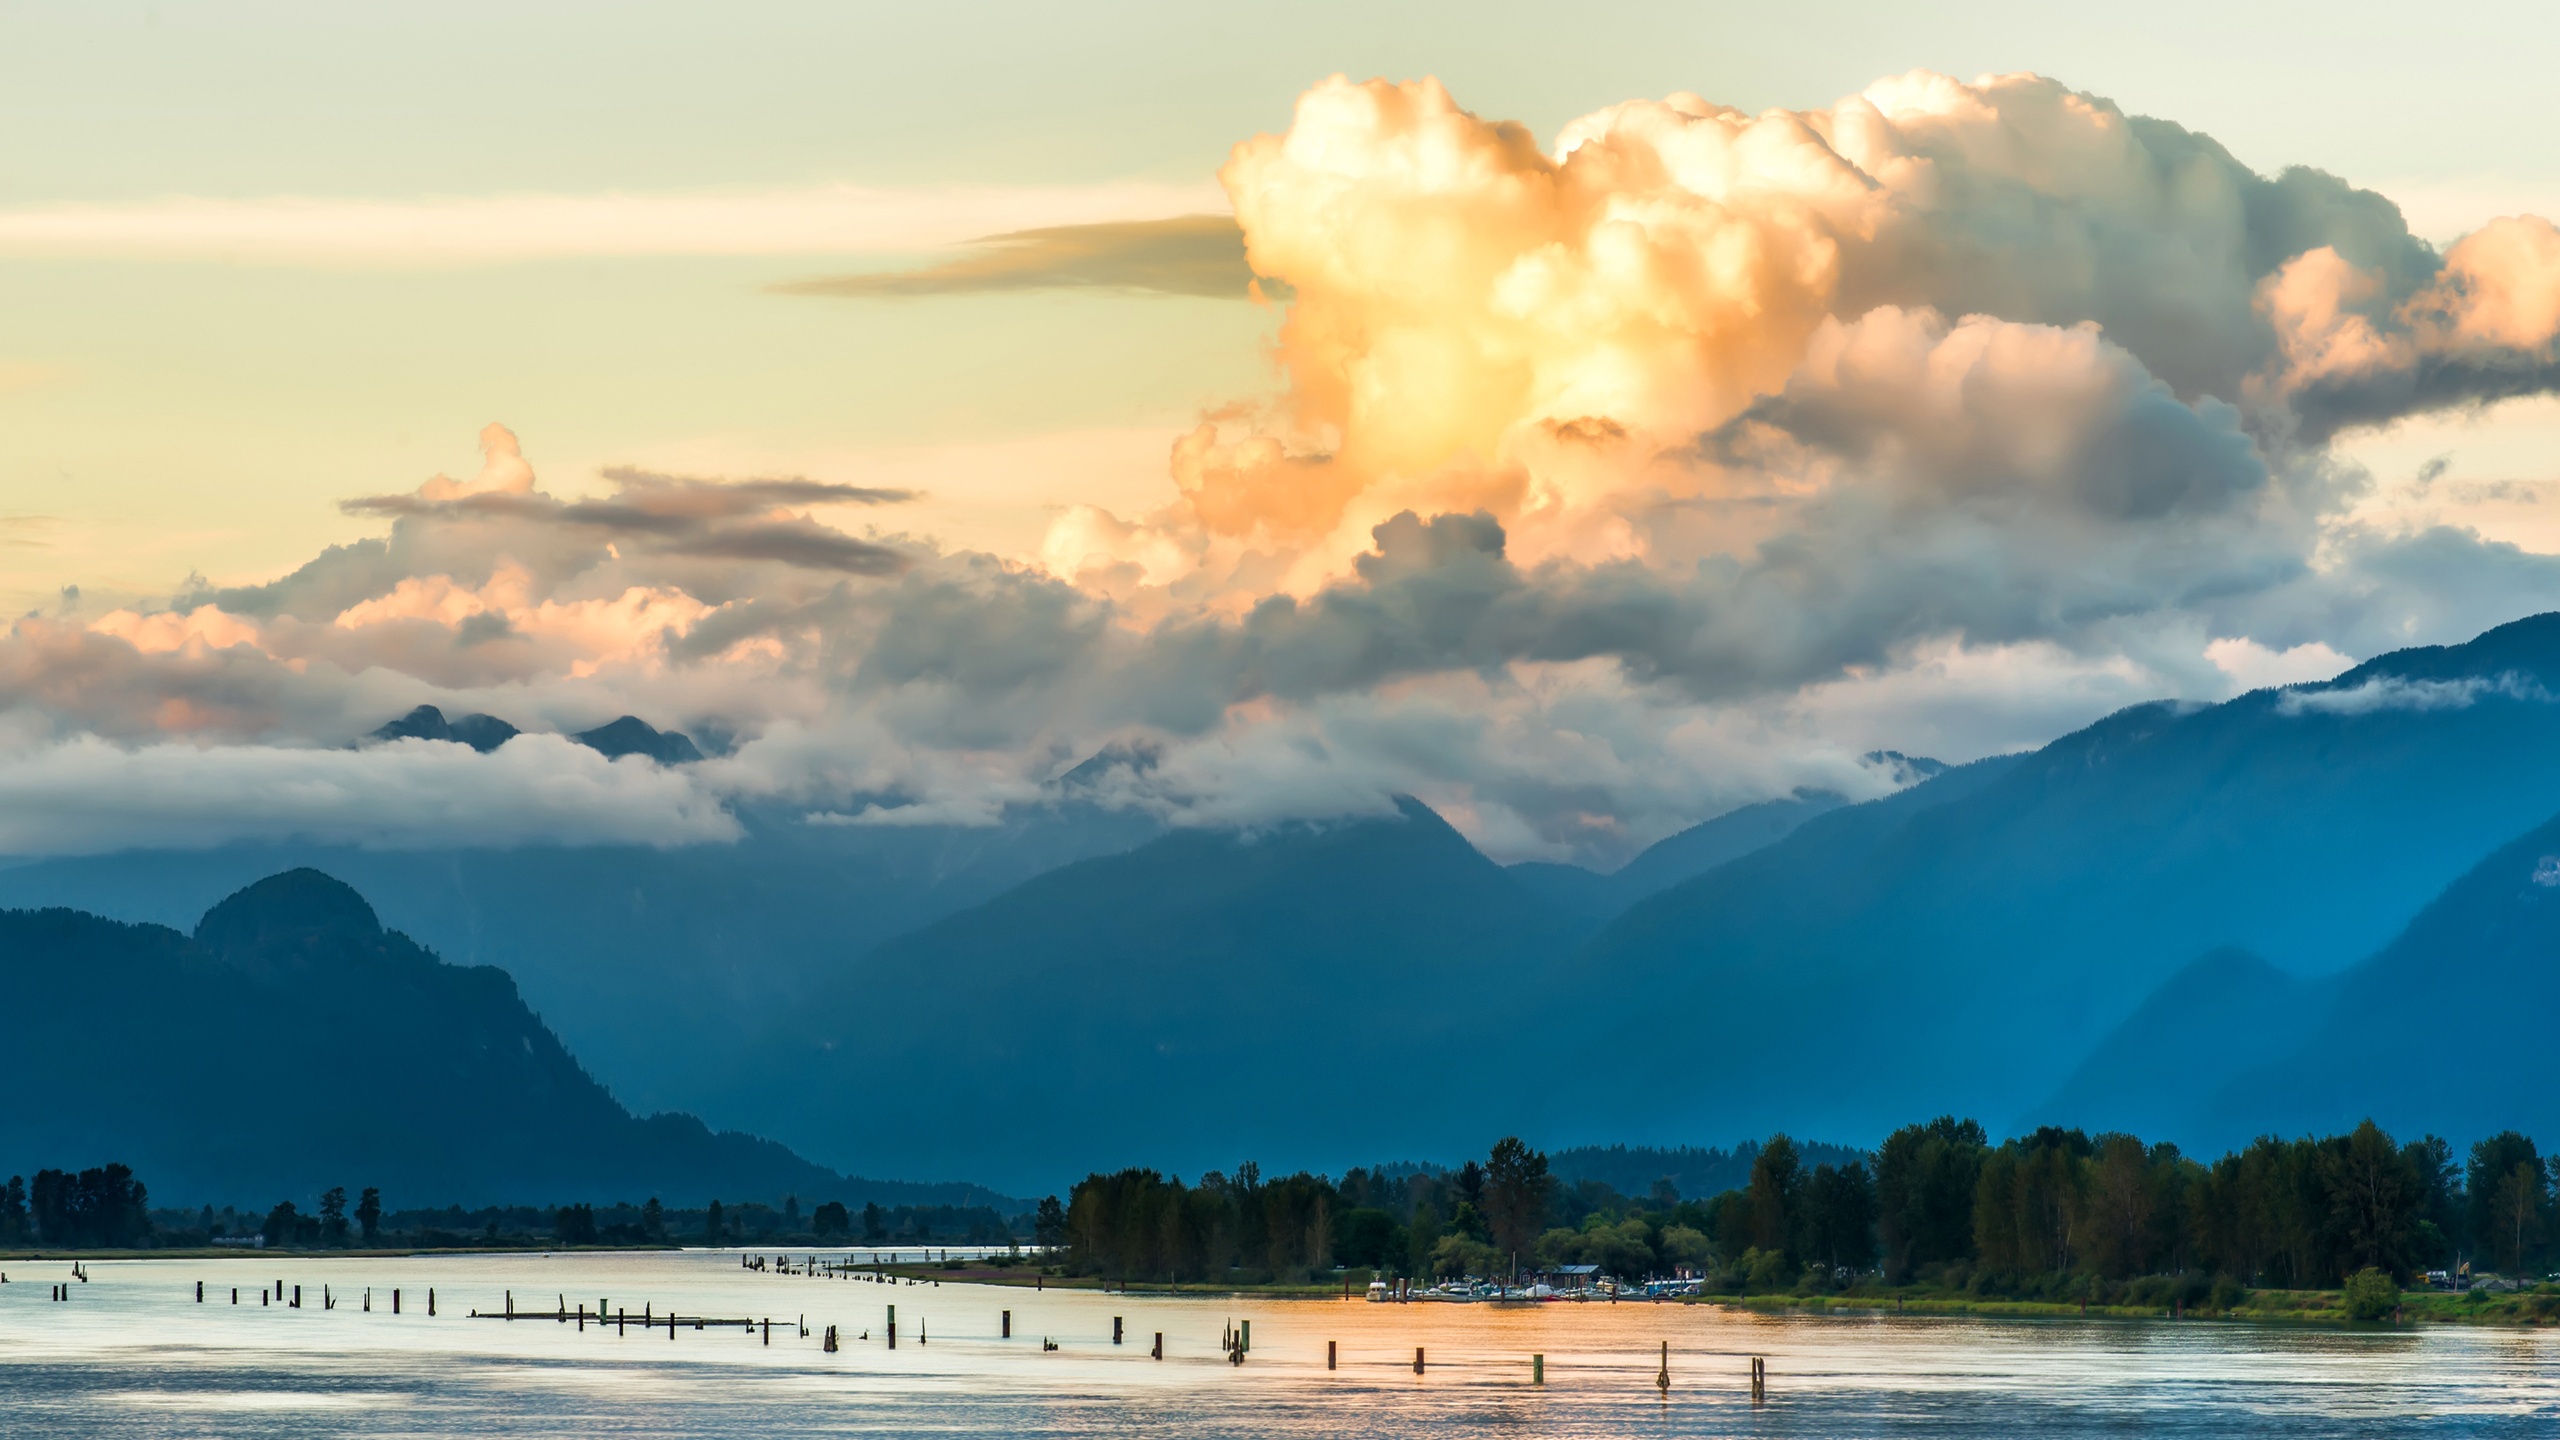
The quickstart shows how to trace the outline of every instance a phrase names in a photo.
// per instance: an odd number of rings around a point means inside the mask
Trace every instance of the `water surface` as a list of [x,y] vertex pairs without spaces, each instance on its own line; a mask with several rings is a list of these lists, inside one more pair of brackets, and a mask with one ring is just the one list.
[[[2560,1432],[2560,1343],[2538,1332],[2446,1328],[2346,1331],[2228,1324],[1768,1316],[1679,1305],[1549,1305],[1530,1308],[1156,1297],[961,1285],[898,1285],[740,1270],[735,1251],[364,1259],[281,1257],[93,1262],[62,1304],[45,1297],[71,1270],[60,1262],[0,1264],[0,1432],[12,1437],[697,1437],[891,1435],[1431,1436],[2547,1436]],[[601,1306],[687,1317],[678,1330],[469,1318],[504,1308],[510,1291],[519,1310]],[[1228,1325],[1251,1321],[1250,1360],[1231,1367],[1219,1347]],[[1769,1402],[1750,1403],[1750,1357],[1767,1358]],[[691,1327],[693,1316],[772,1320],[766,1329]],[[257,1302],[279,1284],[303,1287],[303,1309]],[[1665,1342],[1673,1381],[1667,1397],[1654,1384]],[[896,1305],[901,1344],[885,1346],[886,1309]],[[825,1325],[839,1326],[842,1350],[822,1353]],[[1546,1355],[1546,1384],[1529,1383],[1536,1353]]]

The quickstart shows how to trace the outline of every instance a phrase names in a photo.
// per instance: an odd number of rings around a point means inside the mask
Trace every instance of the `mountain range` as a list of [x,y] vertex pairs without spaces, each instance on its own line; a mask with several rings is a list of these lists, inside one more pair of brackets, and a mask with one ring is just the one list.
[[[1890,756],[1902,788],[1863,804],[1809,791],[1708,819],[1610,875],[1551,865],[1496,866],[1418,801],[1386,814],[1222,832],[1104,806],[1079,770],[990,827],[870,827],[750,810],[735,846],[376,852],[288,846],[48,860],[0,872],[0,904],[78,906],[123,920],[171,923],[274,870],[314,865],[352,884],[422,945],[471,966],[497,963],[613,1095],[769,1137],[831,1170],[962,1177],[1036,1194],[1102,1165],[1336,1167],[1378,1154],[1468,1154],[1515,1130],[1549,1146],[1677,1145],[1775,1132],[1869,1145],[1894,1125],[1952,1111],[2007,1131],[2051,1120],[2205,1145],[2377,1119],[2457,1138],[2560,1119],[2529,1079],[2531,1018],[2560,973],[2560,615],[2538,615],[2453,646],[2394,651],[2324,683],[2258,691],[2221,704],[2138,704],[2036,750],[1944,768]],[[2486,1000],[2519,1027],[2466,1024]],[[1105,752],[1083,768],[1145,763],[1135,752]]]
[[210,908],[190,934],[62,910],[0,912],[0,980],[20,1019],[11,1048],[11,1104],[0,1108],[0,1153],[80,1162],[123,1159],[167,1196],[260,1199],[366,1185],[434,1202],[625,1200],[658,1193],[690,1202],[728,1188],[730,1194],[1025,1207],[979,1188],[851,1181],[762,1138],[713,1131],[688,1114],[632,1115],[582,1069],[494,967],[449,965],[380,922],[362,896],[333,878],[302,868],[262,879]]

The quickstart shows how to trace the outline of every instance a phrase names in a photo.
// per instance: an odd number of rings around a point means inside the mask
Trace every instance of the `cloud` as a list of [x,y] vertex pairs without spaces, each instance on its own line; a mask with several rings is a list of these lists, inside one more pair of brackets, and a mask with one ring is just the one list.
[[359,751],[163,744],[124,748],[90,735],[0,754],[0,855],[82,854],[134,847],[197,848],[244,839],[291,840],[403,849],[462,843],[639,842],[668,846],[734,839],[740,828],[716,798],[696,789],[683,774],[636,759],[611,761],[555,735],[520,736],[486,757],[458,744],[406,740]]
[[[1744,113],[1686,95],[1613,107],[1569,125],[1552,145],[1464,110],[1440,85],[1326,82],[1304,96],[1287,131],[1242,143],[1223,172],[1251,270],[1289,285],[1270,390],[1233,398],[1165,440],[1161,504],[1135,513],[1065,504],[1033,564],[845,522],[896,513],[908,491],[793,477],[714,480],[619,467],[593,496],[547,490],[510,430],[489,427],[479,472],[347,502],[386,529],[258,585],[191,588],[160,603],[21,620],[0,639],[0,727],[28,754],[87,743],[148,760],[179,832],[267,834],[289,821],[251,805],[221,820],[240,774],[383,791],[383,825],[435,835],[572,832],[578,822],[490,797],[484,826],[412,799],[413,771],[353,769],[337,750],[420,702],[557,736],[626,714],[736,742],[676,780],[596,780],[590,833],[656,834],[663,805],[696,819],[754,803],[829,825],[974,825],[1066,794],[1201,825],[1375,813],[1414,793],[1500,855],[1611,861],[1722,808],[1811,785],[1869,795],[1900,782],[1859,758],[1881,748],[1961,760],[2046,739],[2124,704],[2315,680],[2392,646],[2457,638],[2560,599],[2560,561],[2451,527],[2397,528],[2361,517],[2369,478],[2330,449],[2340,428],[2541,385],[2560,306],[2547,225],[2490,226],[2439,255],[2380,197],[2308,170],[2259,176],[2207,138],[2039,78],[1904,75],[1820,111]],[[1193,259],[1242,277],[1224,221],[1134,228],[1100,217],[965,231],[1010,237],[945,266],[879,277],[909,293],[1038,283],[1181,286]],[[2474,702],[2483,694],[2360,685],[2287,691],[2296,714]],[[528,776],[495,769],[452,784],[467,799]]]
[[2277,703],[2278,713],[2289,716],[2316,714],[2355,716],[2387,711],[2421,711],[2468,708],[2486,694],[2546,703],[2553,698],[2536,683],[2510,672],[2494,678],[2469,677],[2453,680],[2410,679],[2397,676],[2378,676],[2345,688],[2288,688]]
[[512,433],[494,424],[482,436],[490,461],[481,478],[467,485],[438,476],[411,493],[362,497],[341,502],[346,513],[414,519],[473,520],[555,527],[641,543],[666,554],[737,560],[761,560],[810,569],[865,575],[892,574],[906,567],[911,557],[896,547],[852,537],[782,507],[794,504],[883,505],[912,500],[914,492],[822,482],[795,477],[727,481],[671,476],[628,467],[609,467],[603,473],[617,493],[601,500],[564,501],[535,490]]
[[1215,207],[1222,199],[1211,186],[1126,181],[1083,186],[943,186],[900,189],[838,185],[649,194],[523,195],[394,201],[276,197],[253,199],[180,198],[124,204],[66,204],[0,209],[0,256],[350,266],[469,266],[587,257],[894,254],[936,249],[994,233],[1179,217]]
[[848,298],[892,298],[1047,289],[1100,289],[1239,300],[1247,298],[1256,279],[1246,261],[1242,233],[1230,215],[1212,214],[1034,229],[981,237],[960,257],[923,268],[814,278],[772,286],[777,293]]

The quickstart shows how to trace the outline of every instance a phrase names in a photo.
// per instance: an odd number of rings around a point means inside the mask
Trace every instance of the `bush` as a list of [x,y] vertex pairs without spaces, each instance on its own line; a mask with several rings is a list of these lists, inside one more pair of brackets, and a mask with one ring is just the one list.
[[2369,1321],[2387,1318],[2400,1306],[2401,1293],[2390,1275],[2378,1269],[2369,1267],[2348,1278],[2343,1291],[2344,1306],[2350,1320]]

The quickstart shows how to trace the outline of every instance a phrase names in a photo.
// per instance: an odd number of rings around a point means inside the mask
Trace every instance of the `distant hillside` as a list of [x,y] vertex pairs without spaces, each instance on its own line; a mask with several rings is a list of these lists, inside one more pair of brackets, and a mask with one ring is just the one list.
[[1889,799],[1813,818],[1783,840],[1638,903],[1585,946],[1566,989],[1637,995],[1690,1043],[1596,1043],[1587,1063],[1608,1077],[1631,1139],[1716,1129],[1876,1136],[1915,1113],[1978,1113],[1997,1127],[2018,1121],[2188,957],[2235,945],[2293,972],[2333,971],[2378,947],[2492,846],[2560,810],[2560,614],[2504,625],[2465,645],[2395,652],[2321,685],[2255,693],[2218,706],[2136,706],[2024,757],[1955,770]]
[[961,1157],[996,1183],[1023,1185],[1104,1165],[1150,1164],[1189,1174],[1254,1158],[1269,1172],[1409,1149],[1419,1137],[1484,1144],[1517,1128],[1544,1072],[1540,1017],[1582,1027],[1594,1017],[1553,990],[1548,975],[1572,928],[1425,807],[1409,800],[1394,817],[1250,833],[1178,831],[1128,853],[1070,864],[878,949],[847,970],[836,990],[788,1019],[766,1051],[765,1072],[791,1076],[787,1086],[744,1075],[737,1106],[770,1105],[758,1128],[832,1138],[822,1156],[860,1155],[881,1168],[939,1174]]
[[2295,1045],[2253,1049],[2254,1063],[2212,1095],[2186,1125],[2203,1143],[2230,1144],[2267,1128],[2289,1133],[2342,1129],[2370,1116],[2396,1133],[2440,1133],[2464,1142],[2506,1129],[2560,1134],[2560,1091],[2552,1087],[2541,1025],[2560,1010],[2560,818],[2505,844],[2446,889],[2388,944],[2360,965],[2321,984],[2321,1004]]
[[336,1185],[381,1187],[395,1204],[710,1198],[878,1199],[888,1203],[1008,1203],[982,1188],[849,1181],[765,1139],[712,1131],[687,1114],[634,1118],[583,1070],[496,968],[451,966],[379,922],[361,895],[307,868],[263,879],[209,909],[192,935],[62,910],[0,912],[0,987],[13,1013],[9,1105],[0,1108],[0,1153],[22,1168],[126,1161],[167,1200],[267,1203]]
[[2032,1121],[2097,1133],[2112,1130],[2151,1136],[2184,1137],[2196,1133],[2200,1110],[2240,1076],[2262,1067],[2270,1056],[2290,1053],[2325,1016],[2334,986],[2293,976],[2244,951],[2226,948],[2206,954],[2174,974],[2093,1050],[2049,1100],[2032,1111]]
[[1154,819],[1072,803],[1033,807],[991,826],[862,826],[809,823],[800,809],[745,812],[746,838],[733,845],[479,848],[423,851],[366,850],[351,846],[252,845],[197,852],[131,852],[0,867],[0,906],[74,908],[118,919],[190,928],[207,906],[263,876],[294,867],[314,867],[356,886],[392,926],[455,963],[499,966],[591,1071],[637,1109],[685,1108],[734,1126],[740,1118],[709,1111],[737,1073],[759,1064],[754,1041],[774,1011],[798,1005],[879,942],[994,896],[1027,878],[1077,859],[1127,849],[1160,832]]
[[[1583,1146],[1555,1150],[1549,1157],[1551,1175],[1567,1185],[1594,1180],[1630,1197],[1649,1197],[1658,1181],[1668,1181],[1681,1199],[1705,1199],[1728,1190],[1748,1188],[1753,1167],[1762,1146],[1756,1141],[1746,1141],[1730,1150],[1709,1147]],[[1807,1170],[1820,1165],[1842,1166],[1870,1161],[1867,1152],[1855,1148],[1796,1140],[1800,1162]]]
[[1806,821],[1848,803],[1833,792],[1805,790],[1790,797],[1743,806],[1659,841],[1615,872],[1603,874],[1577,866],[1529,861],[1508,867],[1513,876],[1550,903],[1595,925],[1651,894],[1781,840]]

